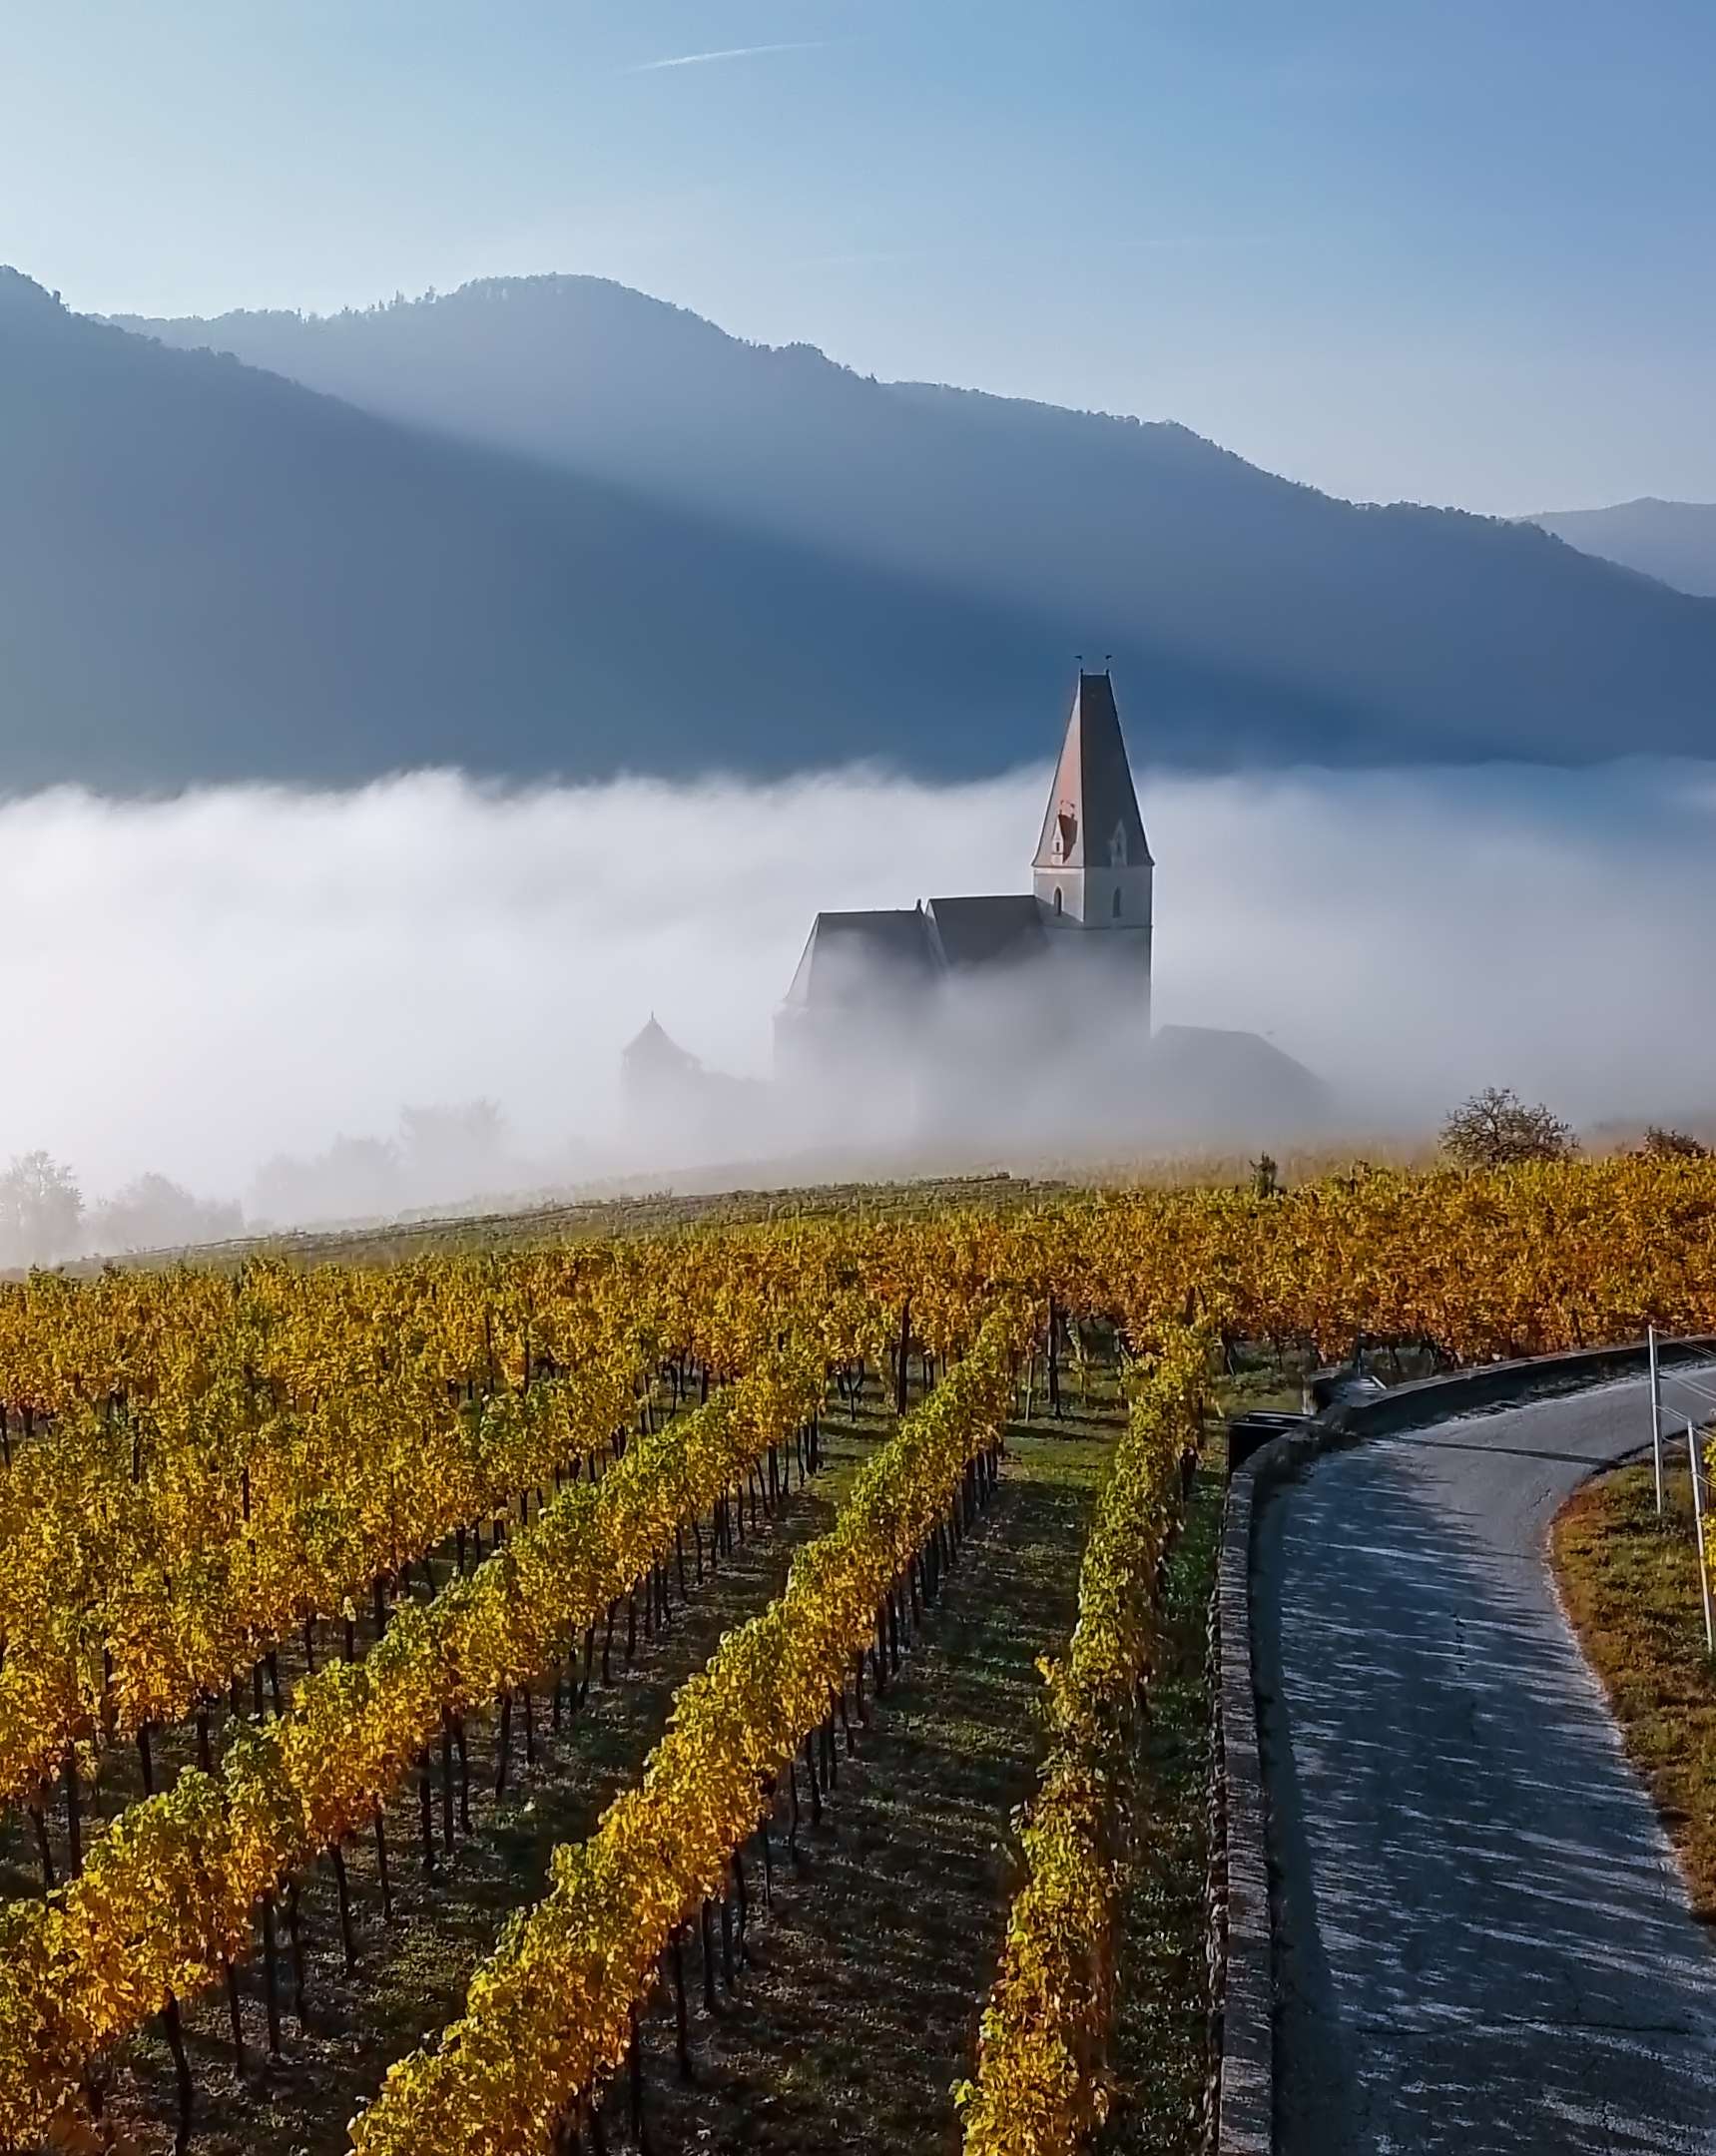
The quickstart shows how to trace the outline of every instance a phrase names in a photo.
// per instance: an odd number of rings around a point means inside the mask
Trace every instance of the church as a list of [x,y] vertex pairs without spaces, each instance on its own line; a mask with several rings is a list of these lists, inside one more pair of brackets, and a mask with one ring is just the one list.
[[651,1020],[623,1056],[626,1101],[634,1129],[698,1137],[704,1158],[724,1128],[744,1151],[839,1149],[869,1156],[1123,1158],[1149,1148],[1228,1148],[1313,1134],[1329,1115],[1325,1089],[1309,1070],[1254,1032],[1152,1023],[1155,871],[1110,673],[1079,669],[1025,890],[927,898],[896,908],[819,912],[774,1023],[774,1082],[747,1086],[704,1069]]
[[871,1024],[916,1026],[947,991],[1013,983],[1045,1000],[1149,1034],[1154,864],[1148,846],[1109,673],[1080,670],[1034,859],[1031,892],[932,898],[907,909],[819,913],[776,1023],[776,1069],[785,1076],[805,1069],[860,1015]]

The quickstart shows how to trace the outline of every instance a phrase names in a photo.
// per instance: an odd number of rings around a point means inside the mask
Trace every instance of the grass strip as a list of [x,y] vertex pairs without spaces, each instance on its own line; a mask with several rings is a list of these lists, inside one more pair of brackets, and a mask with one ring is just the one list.
[[1212,2055],[1209,1897],[1212,1707],[1209,1627],[1225,1493],[1225,1446],[1219,1438],[1205,1446],[1172,1552],[1161,1603],[1159,1644],[1134,1771],[1134,1858],[1121,1915],[1120,1995],[1114,2035],[1115,2105],[1097,2145],[1108,2156],[1203,2156]]
[[1647,1785],[1680,1857],[1696,1916],[1716,1922],[1716,1665],[1705,1651],[1689,1474],[1683,1464],[1666,1474],[1664,1520],[1656,1518],[1652,1465],[1646,1461],[1590,1480],[1567,1501],[1552,1524],[1551,1549],[1557,1584],[1585,1655],[1603,1683],[1629,1758]]
[[1079,1613],[1065,1663],[1043,1660],[1050,1742],[1021,1840],[1027,1878],[1014,1899],[998,1972],[980,2025],[976,2077],[958,2090],[967,2156],[1042,2156],[1075,2148],[1108,2114],[1112,2089],[1108,2052],[1116,2006],[1119,1915],[1133,1840],[1131,1773],[1144,1685],[1152,1667],[1163,1562],[1184,1502],[1199,1428],[1206,1345],[1201,1334],[1173,1336],[1148,1373],[1132,1380],[1129,1417],[1096,1511],[1080,1570]]

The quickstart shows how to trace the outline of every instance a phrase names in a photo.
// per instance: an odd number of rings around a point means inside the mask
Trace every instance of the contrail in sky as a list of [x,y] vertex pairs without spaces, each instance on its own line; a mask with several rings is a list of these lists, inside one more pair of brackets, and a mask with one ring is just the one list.
[[833,40],[815,40],[759,44],[746,47],[697,52],[655,60],[621,70],[626,75],[682,68],[758,56],[825,49]]

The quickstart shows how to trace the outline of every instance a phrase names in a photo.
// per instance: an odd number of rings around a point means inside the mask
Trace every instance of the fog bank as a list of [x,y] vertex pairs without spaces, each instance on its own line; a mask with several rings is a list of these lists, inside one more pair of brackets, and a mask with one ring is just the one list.
[[[92,1200],[148,1170],[258,1209],[259,1173],[277,1155],[324,1155],[335,1138],[404,1140],[400,1107],[497,1102],[506,1126],[417,1125],[415,1142],[442,1181],[502,1173],[566,1182],[628,1164],[618,1099],[617,1051],[651,1014],[706,1064],[744,1076],[768,1073],[771,1023],[818,907],[908,905],[917,897],[1026,888],[1047,774],[1034,770],[984,784],[941,789],[855,772],[771,786],[642,784],[505,793],[434,773],[335,795],[228,788],[146,805],[59,791],[0,806],[0,898],[10,930],[0,962],[11,1048],[0,1074],[0,1160],[39,1146],[72,1166]],[[1583,1122],[1716,1106],[1716,1005],[1707,953],[1716,923],[1716,765],[1639,762],[1574,773],[1502,768],[1210,780],[1144,777],[1139,790],[1157,867],[1156,1022],[1253,1028],[1336,1084],[1354,1121],[1418,1128],[1478,1084],[1509,1084]]]

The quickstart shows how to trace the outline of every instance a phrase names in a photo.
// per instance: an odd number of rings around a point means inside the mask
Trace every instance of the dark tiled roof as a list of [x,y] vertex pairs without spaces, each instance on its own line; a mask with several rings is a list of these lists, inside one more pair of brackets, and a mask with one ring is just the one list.
[[1109,675],[1081,672],[1047,808],[1034,866],[1042,869],[1110,866],[1117,838],[1123,843],[1125,865],[1139,866],[1150,862],[1147,839],[1139,809]]
[[939,963],[922,909],[822,912],[817,917],[786,1000],[789,1007],[835,1003],[861,1003],[912,992],[931,983],[939,972]]
[[931,899],[926,910],[942,960],[949,970],[959,971],[996,962],[1026,959],[1041,953],[1045,938],[1038,901],[1030,894],[1001,895]]

